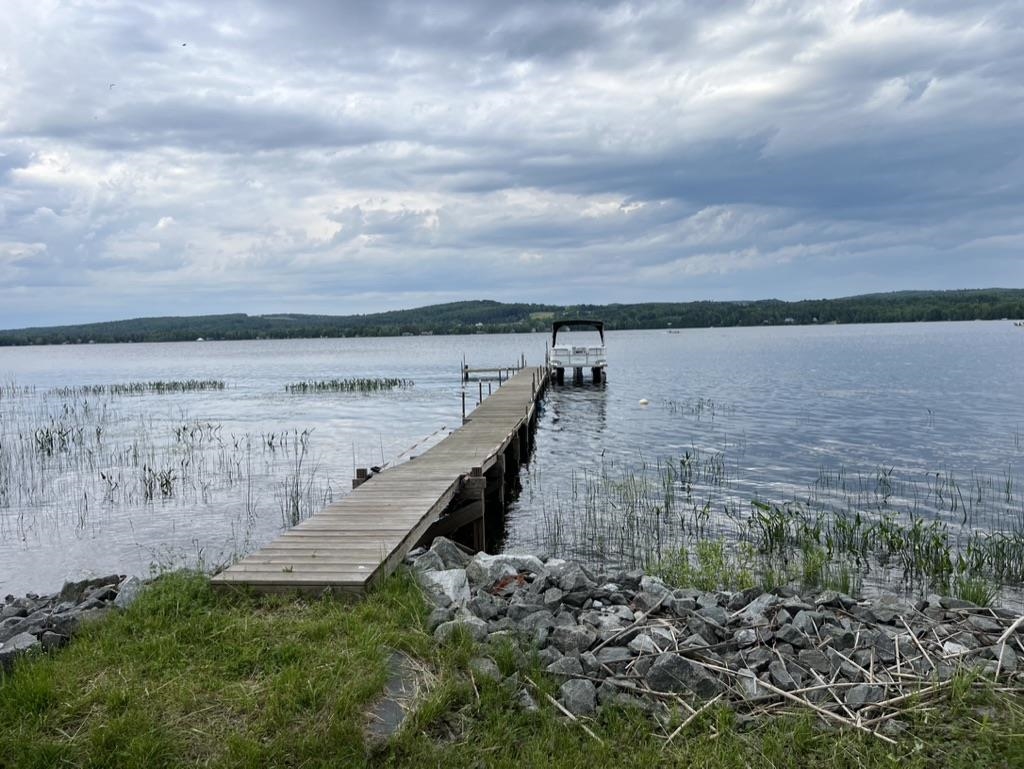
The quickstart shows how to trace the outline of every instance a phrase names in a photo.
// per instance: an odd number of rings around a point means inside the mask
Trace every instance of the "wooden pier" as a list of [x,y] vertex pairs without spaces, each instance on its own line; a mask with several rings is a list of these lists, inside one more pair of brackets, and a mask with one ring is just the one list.
[[414,546],[441,534],[457,538],[478,549],[486,549],[488,525],[497,526],[503,514],[507,486],[517,478],[519,466],[528,456],[536,421],[536,406],[549,380],[546,367],[522,367],[465,417],[463,426],[411,461],[354,482],[355,487],[347,496],[285,532],[267,546],[235,563],[212,579],[215,588],[243,588],[262,593],[296,592],[361,595],[391,573]]

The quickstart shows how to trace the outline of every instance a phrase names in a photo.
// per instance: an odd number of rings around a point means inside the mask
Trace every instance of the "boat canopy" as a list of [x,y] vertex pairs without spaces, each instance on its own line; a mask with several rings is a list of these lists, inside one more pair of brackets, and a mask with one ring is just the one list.
[[553,322],[552,327],[552,347],[556,344],[558,332],[563,328],[570,327],[583,326],[596,329],[600,336],[602,345],[604,344],[604,324],[602,321],[590,319],[567,319]]

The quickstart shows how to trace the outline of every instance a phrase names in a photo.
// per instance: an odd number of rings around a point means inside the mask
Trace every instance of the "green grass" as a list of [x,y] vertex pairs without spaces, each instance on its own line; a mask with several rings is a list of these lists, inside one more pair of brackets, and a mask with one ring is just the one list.
[[[21,661],[10,675],[0,677],[0,767],[305,767],[629,767],[806,767],[1012,767],[1024,764],[1024,699],[964,680],[937,706],[912,712],[895,748],[868,735],[825,728],[810,715],[761,718],[749,722],[727,709],[711,710],[666,745],[664,738],[682,716],[663,725],[638,712],[608,708],[588,724],[601,743],[558,716],[543,694],[557,695],[557,684],[533,669],[519,672],[538,684],[539,713],[522,713],[513,703],[514,688],[468,675],[469,658],[481,651],[464,637],[438,648],[422,628],[426,609],[412,579],[400,573],[360,605],[330,600],[245,599],[215,596],[204,577],[175,574],[162,577],[129,611],[86,629],[68,648],[52,656],[41,655]],[[399,649],[423,662],[435,684],[407,730],[381,751],[368,755],[361,737],[361,715],[383,686],[389,649]],[[504,673],[514,672],[516,654],[501,647],[493,653]],[[716,569],[717,555],[705,556],[709,569]]]

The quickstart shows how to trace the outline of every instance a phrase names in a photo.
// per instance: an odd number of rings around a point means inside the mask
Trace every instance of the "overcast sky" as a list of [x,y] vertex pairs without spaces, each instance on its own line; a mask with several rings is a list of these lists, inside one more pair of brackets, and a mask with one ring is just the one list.
[[948,0],[829,2],[602,2],[251,0],[3,0],[0,6],[0,327],[217,312],[365,312],[476,298],[563,303],[829,297],[913,288],[1024,287],[1024,2]]

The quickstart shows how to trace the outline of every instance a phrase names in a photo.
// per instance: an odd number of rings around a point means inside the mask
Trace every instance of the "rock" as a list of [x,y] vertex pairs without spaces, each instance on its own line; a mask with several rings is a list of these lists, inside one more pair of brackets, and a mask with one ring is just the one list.
[[533,603],[513,603],[509,604],[506,612],[508,617],[515,622],[520,622],[526,617],[541,611],[545,611],[553,617],[553,613],[541,604]]
[[434,638],[443,644],[460,631],[469,635],[474,641],[481,642],[487,637],[488,628],[487,623],[475,616],[471,615],[463,615],[452,620],[441,624],[434,630]]
[[66,645],[69,639],[68,637],[51,631],[44,631],[40,638],[40,642],[43,649],[49,652],[54,651]]
[[433,633],[438,626],[453,619],[455,615],[455,611],[453,607],[437,607],[431,612],[426,621],[427,632]]
[[430,547],[430,551],[437,555],[443,563],[445,569],[465,569],[473,557],[457,544],[448,538],[442,537],[438,537],[433,540]]
[[138,577],[130,576],[121,582],[113,602],[114,606],[119,609],[125,610],[135,602],[144,589],[145,585]]
[[411,560],[413,568],[418,571],[442,571],[447,570],[445,563],[438,554],[429,550],[427,550],[422,553]]
[[516,696],[516,703],[519,708],[526,712],[537,712],[539,707],[536,701],[530,693],[526,689],[521,689]]
[[550,643],[564,653],[587,651],[596,641],[596,633],[586,627],[576,626],[569,627],[561,626],[554,629],[550,637]]
[[774,658],[772,652],[767,648],[758,646],[751,649],[740,652],[737,656],[742,665],[739,667],[746,667],[757,672],[763,671]]
[[781,600],[776,596],[769,593],[762,593],[745,605],[740,612],[738,616],[748,623],[755,624],[767,624],[768,618],[774,608],[780,604]]
[[939,598],[939,603],[942,608],[946,610],[976,609],[977,608],[976,604],[966,600],[946,596]]
[[546,666],[545,670],[549,673],[562,676],[584,676],[584,670],[581,662],[578,657],[564,656]]
[[502,616],[507,610],[507,604],[503,599],[495,597],[484,591],[480,591],[468,601],[467,607],[474,615],[488,621]]
[[21,633],[10,638],[0,646],[0,669],[5,670],[9,670],[16,658],[31,651],[41,648],[41,642],[33,635],[29,633]]
[[968,654],[971,650],[966,646],[948,639],[942,645],[942,649],[945,655],[949,656],[954,655],[960,656]]
[[758,632],[753,628],[741,628],[735,632],[734,639],[737,645],[741,648],[746,648],[755,645],[758,641]]
[[672,597],[665,602],[664,606],[673,614],[678,617],[686,618],[697,609],[697,604],[694,598],[686,598]]
[[633,602],[634,607],[639,611],[644,612],[648,612],[663,604],[667,596],[667,592],[660,595],[646,591],[641,591],[635,594]]
[[751,699],[765,695],[771,691],[762,686],[754,671],[745,668],[738,671],[738,682],[744,698]]
[[628,643],[627,647],[636,654],[660,654],[663,650],[649,633],[640,633]]
[[85,579],[77,582],[66,582],[58,595],[58,600],[70,601],[77,604],[83,601],[87,592],[92,589],[104,586],[117,586],[125,579],[125,575],[117,575],[115,574],[102,577]]
[[645,681],[652,690],[663,692],[678,692],[689,690],[705,698],[711,697],[722,691],[723,687],[719,681],[702,667],[674,653],[666,653],[659,656],[645,676]]
[[556,648],[552,646],[547,646],[537,652],[537,657],[542,667],[547,667],[561,659],[564,655]]
[[383,748],[393,736],[401,730],[421,697],[421,692],[425,684],[420,666],[405,654],[394,652],[388,662],[389,677],[382,695],[370,708],[364,716],[364,735],[367,746],[371,751],[377,751]]
[[466,571],[459,569],[439,571],[425,571],[417,573],[417,579],[431,597],[440,605],[444,606],[452,604],[457,605],[464,605],[470,600],[470,592]]
[[565,596],[565,592],[557,587],[552,587],[543,592],[542,598],[543,606],[549,610],[553,611],[560,606]]
[[492,659],[488,657],[475,657],[470,660],[469,667],[475,676],[479,678],[484,678],[496,681],[500,681],[502,677],[500,670],[496,662]]
[[773,683],[779,688],[785,691],[792,691],[798,688],[797,682],[784,663],[779,660],[775,660],[768,665],[768,673]]
[[[599,669],[606,667],[616,673],[621,672],[634,658],[632,651],[626,647],[614,646],[607,646],[596,652],[596,659]],[[587,661],[581,659],[585,665]]]
[[970,614],[967,619],[967,623],[975,630],[983,633],[996,634],[1001,634],[1003,627],[1001,624],[990,618],[977,614]]
[[595,582],[579,564],[552,558],[547,561],[544,566],[549,580],[564,593],[571,593],[581,591],[589,591],[597,586]]
[[537,557],[530,555],[522,555],[506,554],[490,555],[482,552],[476,554],[466,566],[466,574],[471,584],[489,587],[504,577],[514,576],[522,572],[534,574],[541,574],[544,570],[544,565]]
[[873,704],[883,701],[884,695],[884,688],[880,686],[867,684],[859,684],[848,689],[844,699],[846,706],[852,710],[858,710],[869,704]]
[[553,630],[556,624],[554,615],[549,611],[545,609],[541,609],[530,614],[519,620],[519,627],[525,632],[531,634],[535,633],[538,629]]
[[724,628],[728,623],[728,616],[726,610],[718,605],[705,607],[698,610],[696,614],[706,622],[716,628]]
[[644,575],[641,579],[639,587],[641,591],[649,594],[657,600],[667,599],[672,593],[671,589],[665,585],[664,581],[657,577]]
[[563,683],[560,688],[560,700],[567,711],[576,716],[584,716],[593,713],[596,708],[596,688],[592,682],[586,679],[571,679]]
[[831,665],[825,654],[816,649],[799,650],[797,657],[801,665],[805,668],[816,672],[823,675],[831,675]]
[[805,634],[792,624],[788,624],[780,626],[774,636],[781,642],[789,644],[795,648],[804,648],[809,645],[809,640]]

